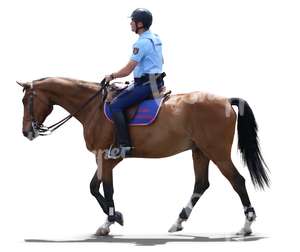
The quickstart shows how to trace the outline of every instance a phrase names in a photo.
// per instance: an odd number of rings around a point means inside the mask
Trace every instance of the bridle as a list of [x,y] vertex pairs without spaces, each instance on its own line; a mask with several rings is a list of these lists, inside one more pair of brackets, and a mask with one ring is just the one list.
[[[48,127],[42,124],[38,123],[34,115],[34,98],[35,96],[46,104],[46,102],[41,99],[37,96],[36,92],[34,89],[33,85],[33,81],[30,86],[29,101],[29,111],[31,127],[31,133],[36,137],[40,135],[41,136],[46,136],[51,134],[56,130],[81,111],[93,100],[101,93],[102,93],[102,102],[104,102],[107,96],[107,87],[109,86],[109,82],[106,82],[104,78],[100,83],[98,83],[101,88],[85,102],[81,105],[79,109],[72,113],[71,113],[67,116],[61,120]],[[47,105],[49,105],[48,102]]]

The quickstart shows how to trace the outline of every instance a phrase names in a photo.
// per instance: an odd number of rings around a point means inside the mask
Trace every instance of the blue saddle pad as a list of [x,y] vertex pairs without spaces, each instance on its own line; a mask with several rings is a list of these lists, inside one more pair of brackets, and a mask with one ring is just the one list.
[[[158,98],[154,99],[149,99],[144,101],[139,104],[137,109],[131,110],[129,107],[129,113],[128,124],[134,126],[151,125],[149,124],[153,123],[157,116],[163,101],[163,98]],[[112,121],[112,117],[111,112],[107,103],[105,103],[104,106],[104,113],[107,119],[111,121]]]

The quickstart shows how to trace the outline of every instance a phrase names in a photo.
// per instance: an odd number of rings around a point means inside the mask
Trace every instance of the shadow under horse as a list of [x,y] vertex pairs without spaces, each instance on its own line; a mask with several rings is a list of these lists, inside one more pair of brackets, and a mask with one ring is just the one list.
[[104,236],[94,236],[78,239],[26,239],[23,241],[30,243],[108,243],[131,244],[137,246],[153,246],[169,244],[175,243],[176,244],[181,243],[181,244],[204,243],[212,243],[233,242],[247,242],[256,241],[268,238],[268,237],[261,235],[239,236],[230,234],[224,235],[220,234],[208,235],[180,235],[158,236],[132,236],[134,235],[128,236],[118,235],[110,236],[112,235]]

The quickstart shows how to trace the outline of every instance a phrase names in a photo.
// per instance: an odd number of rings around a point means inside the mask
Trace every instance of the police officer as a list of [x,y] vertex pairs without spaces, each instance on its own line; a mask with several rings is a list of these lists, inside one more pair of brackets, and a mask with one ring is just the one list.
[[[162,44],[158,35],[152,33],[149,29],[152,23],[152,15],[149,10],[142,8],[137,8],[131,15],[131,23],[130,23],[132,31],[139,35],[139,38],[133,46],[133,50],[132,55],[127,65],[118,71],[105,76],[106,81],[110,81],[116,78],[121,78],[129,75],[133,70],[134,78],[134,83],[130,85],[110,103],[109,108],[110,108],[117,133],[118,147],[116,151],[109,153],[108,157],[114,159],[130,156],[132,148],[127,125],[125,113],[125,109],[134,104],[141,102],[151,95],[155,89],[159,89],[164,85],[161,73],[162,73],[163,58],[162,53]],[[153,79],[155,84],[153,87]]]

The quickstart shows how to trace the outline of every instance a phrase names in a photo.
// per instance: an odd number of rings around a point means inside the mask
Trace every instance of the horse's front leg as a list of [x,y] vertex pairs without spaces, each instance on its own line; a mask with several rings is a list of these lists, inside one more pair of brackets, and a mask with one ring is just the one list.
[[100,188],[101,183],[101,179],[98,178],[97,171],[96,172],[90,183],[90,190],[91,194],[95,197],[102,209],[104,213],[106,213],[108,212],[106,202],[105,204],[105,199],[101,194],[99,190]]
[[[90,188],[92,195],[96,198],[104,213],[108,216],[104,224],[97,230],[96,235],[107,235],[110,231],[109,227],[115,222],[120,223],[118,224],[123,225],[123,215],[119,212],[115,211],[115,208],[113,198],[113,178],[112,171],[115,166],[121,161],[119,160],[109,160],[103,159],[103,151],[97,151],[96,158],[98,167],[96,172],[90,184]],[[103,183],[104,198],[99,191],[101,183],[102,181]]]

